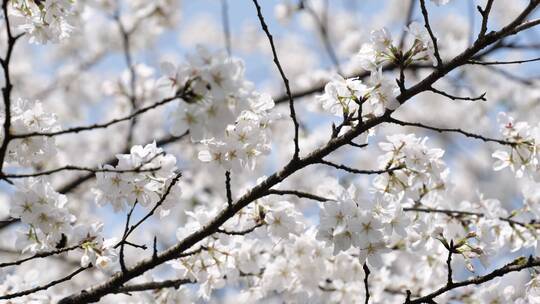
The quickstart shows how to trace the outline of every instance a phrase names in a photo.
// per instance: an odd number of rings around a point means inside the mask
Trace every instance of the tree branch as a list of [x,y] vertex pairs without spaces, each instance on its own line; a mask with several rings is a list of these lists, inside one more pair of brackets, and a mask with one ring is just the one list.
[[361,170],[352,168],[342,164],[336,164],[328,161],[322,160],[320,160],[319,163],[342,170],[355,174],[382,174],[392,172],[394,171],[403,169],[403,167],[398,167],[380,170]]
[[78,244],[72,246],[59,249],[52,251],[44,252],[40,252],[33,255],[29,257],[25,258],[15,261],[12,262],[0,263],[0,268],[11,266],[19,265],[28,261],[40,258],[44,258],[74,250],[80,247],[81,245],[82,244]]
[[501,277],[509,273],[513,272],[517,272],[528,268],[540,266],[540,260],[532,257],[527,258],[523,257],[519,258],[508,264],[487,274],[487,275],[475,277],[471,279],[458,282],[448,284],[429,294],[413,300],[406,302],[411,304],[428,303],[434,303],[434,298],[438,296],[451,290],[470,285],[477,285],[482,284],[496,278],[497,277]]
[[296,113],[295,109],[294,102],[287,77],[286,77],[278,58],[273,39],[273,37],[270,32],[262,14],[261,8],[257,0],[252,0],[255,6],[257,11],[257,15],[260,22],[261,26],[267,37],[272,51],[273,56],[273,60],[275,64],[278,69],[286,89],[288,99],[289,103],[290,115],[294,125],[294,154],[293,159],[298,159],[300,150],[299,149],[299,124],[296,117]]
[[472,133],[456,128],[442,128],[430,126],[420,123],[407,122],[399,120],[394,118],[390,118],[387,122],[397,124],[403,126],[409,126],[421,128],[430,130],[435,131],[441,133],[445,132],[458,133],[471,138],[479,139],[485,142],[494,142],[502,145],[515,146],[516,143],[498,139],[495,139]]
[[425,5],[425,0],[420,0],[422,14],[424,19],[425,27],[426,28],[433,43],[434,51],[434,55],[436,59],[437,63],[437,67],[439,67],[443,65],[443,63],[439,53],[439,50],[437,40],[431,28],[429,21],[429,17],[428,12]]
[[449,98],[453,100],[458,100],[475,101],[479,100],[486,101],[485,95],[487,94],[485,92],[479,96],[477,97],[460,97],[449,94],[443,91],[441,91],[432,87],[429,90],[435,93]]
[[49,288],[70,280],[78,274],[91,267],[93,266],[88,266],[90,267],[83,267],[79,268],[68,275],[60,279],[52,281],[49,283],[44,285],[18,292],[4,295],[0,296],[0,300],[3,300],[15,298],[32,294],[37,292],[40,291],[49,289]]

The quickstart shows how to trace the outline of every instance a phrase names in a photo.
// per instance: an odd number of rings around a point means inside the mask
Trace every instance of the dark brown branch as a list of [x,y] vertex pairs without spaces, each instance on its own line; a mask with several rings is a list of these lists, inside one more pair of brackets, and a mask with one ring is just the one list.
[[352,142],[348,143],[348,144],[354,147],[361,148],[367,147],[368,146],[367,142],[366,144],[359,144]]
[[165,288],[173,288],[177,289],[182,285],[196,283],[188,279],[179,279],[175,280],[169,280],[157,282],[150,282],[123,286],[117,289],[114,293],[118,294],[119,293],[125,293],[142,291],[162,289]]
[[425,28],[426,28],[433,43],[434,53],[437,63],[437,67],[439,67],[443,65],[443,63],[439,53],[439,50],[437,40],[431,28],[429,21],[429,17],[428,12],[425,6],[425,0],[420,0],[422,15],[423,15]]
[[52,281],[50,283],[40,286],[26,290],[14,293],[4,295],[0,296],[0,300],[3,300],[15,298],[28,295],[35,293],[39,291],[46,290],[49,288],[70,280],[78,274],[91,267],[93,266],[88,266],[90,267],[83,267],[79,268],[68,275],[60,279]]
[[483,276],[479,276],[466,280],[449,284],[448,284],[429,294],[419,298],[412,300],[407,301],[406,303],[414,304],[425,303],[434,303],[434,298],[451,290],[470,285],[479,285],[512,272],[517,272],[526,269],[540,266],[540,260],[532,257],[528,259],[524,257],[519,258],[508,264],[487,274]]
[[481,101],[486,101],[485,95],[487,94],[485,92],[479,96],[477,97],[460,97],[452,95],[440,90],[439,90],[432,87],[429,90],[437,94],[444,96],[453,100],[459,100],[474,101],[483,100]]
[[484,37],[487,31],[487,27],[489,16],[494,0],[488,0],[486,4],[486,5],[485,9],[483,9],[479,6],[477,6],[477,8],[480,13],[482,17],[482,22],[480,31],[478,35],[478,39]]
[[421,128],[430,130],[435,131],[441,133],[445,132],[458,133],[471,138],[479,139],[485,142],[494,142],[502,145],[515,146],[516,143],[498,139],[495,139],[472,133],[456,128],[442,128],[430,126],[420,123],[407,122],[399,120],[394,118],[389,118],[388,122],[396,124],[403,126],[409,126]]
[[8,14],[8,0],[3,0],[2,5],[2,9],[4,16],[7,39],[7,47],[5,57],[0,59],[0,65],[2,66],[4,77],[4,86],[2,89],[2,93],[4,105],[3,141],[0,147],[0,173],[2,171],[7,150],[9,143],[12,139],[11,128],[11,96],[13,85],[11,81],[10,70],[10,63],[15,44],[22,34],[15,36],[12,34],[10,22]]
[[148,111],[154,109],[158,107],[166,104],[177,99],[182,98],[182,95],[174,95],[176,96],[169,97],[145,107],[139,109],[135,111],[131,114],[120,118],[113,119],[105,123],[98,124],[98,123],[86,126],[82,126],[70,128],[64,130],[53,132],[34,132],[18,134],[13,134],[12,139],[25,138],[39,136],[53,137],[55,136],[73,133],[78,133],[84,131],[106,128],[112,125],[122,122],[127,121]]
[[11,225],[12,224],[19,222],[19,219],[15,218],[6,218],[8,219],[0,220],[0,230]]
[[[532,20],[522,23],[521,25],[517,26],[508,33],[508,35],[513,35],[517,33],[528,29],[540,24],[540,18]],[[538,5],[538,2],[535,2],[538,0],[534,0],[530,2],[535,4],[533,5]]]
[[76,245],[59,249],[52,251],[44,252],[40,252],[33,255],[29,257],[21,259],[16,261],[3,263],[0,263],[0,268],[11,266],[19,265],[25,262],[36,259],[40,258],[44,258],[74,250],[80,247],[80,243]]
[[273,40],[273,37],[270,32],[262,14],[261,8],[257,0],[252,0],[255,6],[257,11],[257,15],[260,22],[261,26],[267,37],[272,51],[273,56],[273,60],[275,64],[278,69],[280,74],[286,90],[289,103],[290,115],[294,125],[294,154],[293,159],[298,159],[300,151],[299,146],[299,124],[296,117],[296,113],[294,105],[294,102],[290,88],[289,81],[285,74],[279,61]]
[[123,241],[121,242],[119,256],[119,261],[121,268],[123,272],[127,271],[127,269],[125,265],[125,260],[124,251],[125,245],[127,242],[127,235],[129,228],[130,220],[133,212],[137,204],[137,201],[135,201],[132,206],[129,212],[127,213],[125,226],[122,238]]
[[365,304],[368,304],[369,302],[370,295],[369,288],[369,277],[370,271],[367,265],[367,263],[364,263],[363,265],[364,275],[365,273],[364,279],[365,297]]
[[524,60],[506,61],[481,61],[471,60],[467,61],[467,64],[478,65],[500,65],[517,64],[521,64],[531,62],[540,61],[540,57],[536,58]]
[[49,170],[32,173],[22,174],[5,174],[4,176],[8,178],[14,178],[12,179],[23,178],[34,177],[54,174],[55,173],[66,171],[77,171],[90,172],[93,174],[102,172],[119,173],[127,173],[150,172],[158,171],[161,167],[142,169],[141,166],[131,169],[115,169],[95,168],[81,167],[70,165],[65,166]]
[[450,247],[448,250],[448,256],[446,261],[447,267],[447,286],[449,286],[453,284],[452,273],[452,271],[453,273],[451,264],[452,262],[452,256],[454,252],[453,252],[455,248],[454,249],[454,244],[453,240],[450,240]]
[[320,160],[319,163],[329,166],[355,174],[382,174],[392,172],[394,171],[403,169],[403,167],[398,167],[380,170],[361,170],[352,168],[342,164],[336,164],[328,161],[322,160]]
[[332,201],[332,199],[326,198],[316,195],[310,193],[293,190],[282,190],[270,189],[266,192],[269,194],[276,195],[291,195],[296,196],[300,198],[305,198],[321,202],[330,201]]
[[226,182],[225,180],[226,192],[227,202],[228,206],[231,206],[233,202],[232,196],[231,185],[230,171],[226,171],[225,174]]
[[245,235],[250,233],[254,231],[255,229],[264,225],[264,222],[261,221],[252,227],[249,228],[244,230],[238,231],[230,231],[222,229],[218,229],[217,232],[220,233],[230,235]]

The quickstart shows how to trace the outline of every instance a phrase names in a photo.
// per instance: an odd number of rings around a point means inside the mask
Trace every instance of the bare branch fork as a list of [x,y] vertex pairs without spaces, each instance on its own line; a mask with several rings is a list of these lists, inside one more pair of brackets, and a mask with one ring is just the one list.
[[[124,244],[131,233],[144,222],[153,215],[156,211],[163,203],[167,198],[175,184],[176,184],[182,175],[181,173],[177,173],[175,177],[171,180],[170,184],[166,187],[164,192],[158,202],[156,202],[153,208],[142,218],[128,229],[126,229],[122,240],[113,247],[116,248]],[[126,228],[129,224],[129,219],[133,210],[133,209],[128,214],[127,224],[126,222]],[[133,207],[134,209],[135,205],[134,203]]]

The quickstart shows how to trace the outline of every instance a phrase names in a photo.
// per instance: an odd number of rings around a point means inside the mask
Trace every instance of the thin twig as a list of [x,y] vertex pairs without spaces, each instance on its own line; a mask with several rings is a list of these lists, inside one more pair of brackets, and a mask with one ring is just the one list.
[[0,263],[0,268],[11,266],[19,265],[28,261],[40,258],[44,258],[74,250],[80,247],[80,243],[72,246],[46,252],[40,252],[33,255],[29,257],[21,259],[16,261],[3,263]]
[[294,152],[293,159],[295,160],[299,158],[300,149],[299,148],[299,124],[297,120],[293,97],[290,89],[289,82],[285,74],[278,58],[273,39],[273,37],[270,32],[262,14],[261,8],[257,0],[252,0],[255,6],[257,11],[257,15],[260,22],[261,26],[267,37],[272,51],[273,56],[273,60],[275,64],[278,69],[286,89],[287,95],[289,102],[290,116],[293,122],[294,126]]
[[414,304],[425,303],[435,303],[433,299],[438,296],[451,290],[470,285],[479,285],[512,272],[517,272],[528,268],[540,266],[540,260],[531,257],[528,258],[522,257],[517,259],[510,263],[487,274],[483,276],[479,276],[466,280],[458,282],[453,282],[452,284],[448,284],[425,296],[412,300],[407,301],[406,303]]
[[365,297],[365,304],[368,304],[369,302],[370,295],[369,288],[369,277],[370,271],[368,267],[366,261],[363,265],[364,275],[365,273],[364,279]]
[[473,97],[463,97],[455,96],[440,90],[439,90],[432,87],[429,90],[435,93],[449,98],[453,100],[458,100],[477,101],[479,100],[486,101],[485,95],[487,94],[485,92],[480,95],[481,96]]
[[427,129],[441,133],[445,132],[458,133],[471,138],[479,139],[485,142],[493,142],[498,143],[502,145],[515,146],[516,143],[503,140],[486,137],[482,135],[476,134],[456,128],[442,128],[430,126],[420,123],[407,122],[399,120],[394,118],[389,118],[388,122],[396,124],[403,126],[409,126]]
[[49,175],[65,171],[77,171],[90,172],[94,174],[102,172],[113,173],[132,173],[153,172],[161,169],[161,167],[143,169],[139,167],[131,169],[115,169],[97,168],[81,167],[70,165],[65,166],[49,170],[32,173],[22,174],[5,174],[4,176],[8,178],[12,178],[14,179],[21,178],[36,177],[40,176]]
[[118,294],[119,293],[125,293],[142,291],[162,289],[165,288],[173,288],[177,289],[182,285],[196,283],[188,279],[179,279],[175,280],[170,280],[155,282],[150,282],[123,286],[117,289],[114,293]]
[[263,223],[262,221],[247,229],[238,231],[230,231],[222,229],[218,229],[217,232],[220,233],[230,235],[245,235],[250,233],[254,231],[255,229],[260,227],[264,225],[264,221]]
[[428,12],[425,5],[425,0],[420,0],[422,14],[424,19],[425,27],[426,28],[433,43],[434,53],[437,63],[437,67],[441,67],[443,63],[439,53],[437,39],[434,34],[431,28],[429,21],[429,17]]
[[296,196],[300,198],[305,198],[321,202],[330,201],[334,200],[320,196],[305,192],[303,192],[295,190],[284,190],[270,189],[266,192],[269,194],[278,195],[291,195]]
[[137,204],[137,201],[135,201],[132,206],[129,212],[127,213],[126,218],[125,228],[123,233],[122,240],[120,247],[119,258],[120,265],[123,272],[127,271],[127,269],[125,265],[124,249],[125,245],[127,242],[127,235],[132,214]]
[[320,160],[319,163],[324,164],[328,166],[334,167],[334,168],[346,171],[350,173],[359,174],[368,174],[366,175],[375,174],[382,174],[392,172],[394,171],[403,169],[403,167],[396,167],[387,169],[377,170],[361,170],[352,168],[342,164],[335,164],[335,163],[323,160]]
[[11,95],[13,86],[10,75],[10,63],[15,44],[22,34],[15,36],[12,34],[10,22],[8,14],[8,0],[3,0],[2,5],[2,9],[4,16],[6,33],[7,35],[7,47],[5,56],[0,61],[3,70],[4,78],[4,86],[2,89],[2,93],[4,105],[3,141],[0,147],[0,173],[2,171],[7,150],[9,143],[13,138],[11,133]]
[[484,37],[487,31],[488,20],[489,16],[494,0],[488,0],[486,4],[486,5],[485,9],[483,9],[479,6],[477,6],[477,8],[480,13],[482,17],[482,22],[480,31],[478,35],[478,39]]
[[227,202],[228,206],[231,206],[233,203],[232,193],[231,186],[231,182],[230,171],[226,171],[225,174],[226,181],[225,182],[226,188],[226,192]]
[[70,280],[78,274],[91,267],[93,266],[88,266],[90,267],[81,267],[74,271],[68,275],[60,279],[52,281],[50,283],[40,286],[26,290],[10,294],[8,294],[0,296],[0,300],[3,300],[15,298],[36,293],[36,292],[49,289],[49,288]]
[[452,267],[451,265],[453,252],[454,248],[454,244],[453,240],[450,240],[450,248],[448,251],[448,255],[446,263],[447,265],[447,285],[449,286],[453,284],[452,273]]
[[471,60],[467,61],[467,64],[478,65],[502,65],[515,64],[519,64],[531,62],[540,61],[540,57],[536,58],[524,60],[506,61],[481,61]]
[[112,125],[125,121],[127,121],[148,111],[154,109],[158,107],[166,104],[177,99],[182,98],[182,95],[174,95],[176,96],[169,97],[145,107],[139,109],[135,111],[129,115],[119,118],[113,119],[105,123],[98,124],[98,123],[86,126],[82,126],[65,129],[60,131],[52,132],[34,132],[17,134],[13,134],[12,137],[14,139],[26,138],[38,136],[53,137],[55,136],[73,133],[78,133],[84,131],[106,128]]

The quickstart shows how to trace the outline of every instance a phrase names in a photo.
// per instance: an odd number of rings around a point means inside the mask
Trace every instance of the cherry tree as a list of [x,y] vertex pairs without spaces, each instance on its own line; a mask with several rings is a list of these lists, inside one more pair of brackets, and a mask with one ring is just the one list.
[[293,0],[197,1],[161,0],[3,0],[0,45],[2,80],[0,151],[0,300],[5,303],[365,303],[540,303],[540,107],[538,16],[539,0],[409,0],[367,1]]

